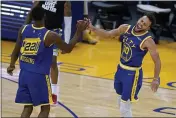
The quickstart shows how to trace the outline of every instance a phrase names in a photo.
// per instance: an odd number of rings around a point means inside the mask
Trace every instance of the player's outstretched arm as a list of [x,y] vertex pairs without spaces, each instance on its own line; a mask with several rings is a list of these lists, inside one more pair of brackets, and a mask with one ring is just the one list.
[[161,62],[159,54],[156,47],[155,43],[152,38],[147,39],[143,44],[142,47],[144,49],[146,48],[149,52],[153,61],[155,66],[154,71],[154,78],[151,85],[153,91],[156,92],[159,86],[160,82],[160,77],[159,77],[161,69]]
[[74,36],[73,37],[69,44],[65,43],[57,33],[50,31],[47,35],[45,41],[45,45],[48,46],[53,45],[51,44],[56,44],[59,48],[60,49],[67,53],[70,53],[71,52],[78,41],[82,33],[87,27],[89,23],[86,21],[78,21],[77,25],[77,29]]
[[128,28],[129,25],[127,24],[123,24],[121,25],[117,28],[109,31],[102,29],[94,27],[92,24],[89,24],[89,29],[94,32],[99,36],[103,38],[113,38],[119,36],[124,33],[125,33]]
[[57,45],[59,49],[67,53],[70,53],[76,44],[78,40],[81,35],[81,33],[77,32],[75,34],[73,38],[72,37],[72,42],[69,44],[65,43],[60,36],[60,35],[57,34],[57,33],[50,31],[47,35],[45,41],[45,46],[49,47],[50,45],[55,44]]
[[19,30],[18,33],[18,38],[16,42],[15,47],[13,50],[11,57],[11,59],[9,67],[7,69],[7,73],[11,75],[13,75],[13,73],[12,73],[15,68],[15,64],[18,58],[18,56],[20,52],[21,46],[20,47],[20,42],[22,37],[21,36],[22,31],[24,27],[23,25]]
[[36,7],[39,3],[40,2],[35,0],[30,11],[29,12],[27,16],[24,24],[30,24],[32,21],[32,12],[31,14],[32,9]]

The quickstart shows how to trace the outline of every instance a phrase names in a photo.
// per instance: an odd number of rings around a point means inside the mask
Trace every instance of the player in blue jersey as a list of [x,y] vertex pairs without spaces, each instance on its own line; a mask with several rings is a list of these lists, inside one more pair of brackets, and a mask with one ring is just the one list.
[[44,19],[45,13],[43,8],[41,7],[35,7],[32,11],[32,17],[34,21],[34,23],[23,26],[19,31],[18,38],[14,49],[12,53],[10,64],[8,68],[7,67],[7,71],[11,76],[13,73],[14,68],[15,70],[15,64],[18,58],[19,58],[20,71],[19,78],[19,83],[15,101],[16,103],[20,103],[24,105],[24,108],[21,117],[30,117],[31,114],[33,110],[33,106],[36,106],[41,105],[41,110],[39,114],[39,117],[48,117],[50,110],[50,104],[52,104],[53,103],[49,76],[50,72],[50,68],[52,63],[53,49],[53,45],[55,44],[57,45],[59,49],[63,50],[68,53],[70,53],[76,44],[83,31],[87,28],[88,24],[89,24],[88,21],[82,20],[78,21],[76,33],[69,44],[65,43],[61,38],[60,35],[55,32],[49,30],[44,27]]
[[[31,14],[31,10],[37,6],[41,6],[45,11],[45,26],[46,28],[55,32],[64,37],[66,43],[69,43],[70,39],[71,31],[72,16],[71,11],[71,2],[69,1],[60,1],[46,0],[42,1],[34,0],[32,1],[34,2],[30,11],[29,12],[29,13],[26,18],[25,24],[27,24],[31,23],[32,19]],[[59,89],[58,85],[59,79],[59,71],[57,61],[59,50],[56,45],[54,45],[53,50],[53,58],[51,67],[51,71],[50,75],[51,79],[52,97],[55,104],[57,104],[57,103],[59,99]],[[62,26],[64,20],[64,26],[63,28]],[[64,28],[64,33],[62,30]],[[62,52],[63,54],[63,51]]]
[[104,38],[111,38],[120,37],[121,42],[122,40],[121,50],[120,63],[117,68],[118,68],[116,73],[115,74],[114,87],[118,95],[118,101],[120,109],[121,115],[123,117],[132,117],[131,106],[131,102],[134,102],[138,100],[137,96],[141,88],[142,84],[143,72],[141,67],[144,56],[149,52],[154,63],[155,64],[153,81],[152,81],[151,85],[152,91],[156,92],[159,86],[160,82],[160,78],[159,76],[161,67],[161,63],[159,55],[155,44],[152,37],[149,32],[148,30],[155,24],[155,18],[153,14],[146,14],[138,20],[135,26],[131,25],[125,24],[120,25],[117,29],[114,29],[110,31],[104,31],[106,30],[96,28],[90,24],[89,28],[93,31],[98,35]]

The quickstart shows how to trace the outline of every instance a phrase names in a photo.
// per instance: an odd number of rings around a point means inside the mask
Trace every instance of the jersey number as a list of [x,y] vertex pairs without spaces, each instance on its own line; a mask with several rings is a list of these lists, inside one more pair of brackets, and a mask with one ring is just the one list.
[[37,51],[38,49],[38,45],[39,47],[38,43],[34,42],[33,43],[29,42],[25,44],[24,52],[25,51]]
[[41,40],[38,38],[28,38],[24,40],[23,39],[23,44],[21,48],[21,51],[22,55],[37,55],[38,50],[40,45]]
[[129,50],[129,46],[128,48],[125,44],[123,48],[123,53],[128,54],[130,49]]

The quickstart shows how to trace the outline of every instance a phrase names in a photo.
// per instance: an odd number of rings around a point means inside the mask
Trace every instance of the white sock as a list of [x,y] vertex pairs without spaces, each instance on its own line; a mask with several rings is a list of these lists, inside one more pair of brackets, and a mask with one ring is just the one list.
[[53,84],[51,85],[52,89],[52,94],[58,95],[57,88],[57,84]]
[[124,102],[121,101],[120,104],[120,109],[121,117],[132,117],[131,105],[130,101]]
[[68,44],[70,40],[71,32],[72,19],[73,18],[68,16],[67,18],[65,15],[64,20],[65,24],[64,33],[65,42]]

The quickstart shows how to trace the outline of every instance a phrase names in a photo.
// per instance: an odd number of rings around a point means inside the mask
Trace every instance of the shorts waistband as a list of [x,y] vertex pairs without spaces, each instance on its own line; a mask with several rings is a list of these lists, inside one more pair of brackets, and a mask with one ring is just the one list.
[[143,67],[133,67],[127,66],[123,64],[120,62],[119,66],[120,64],[120,68],[121,67],[124,69],[129,70],[136,71],[141,69]]

